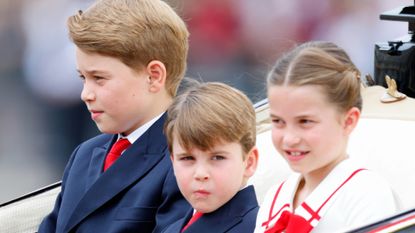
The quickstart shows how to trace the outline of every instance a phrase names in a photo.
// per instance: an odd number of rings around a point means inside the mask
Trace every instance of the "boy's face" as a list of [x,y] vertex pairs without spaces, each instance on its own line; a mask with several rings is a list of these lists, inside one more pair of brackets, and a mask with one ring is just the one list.
[[83,81],[83,88],[81,96],[91,114],[91,117],[101,132],[113,134],[118,133],[123,133],[127,135],[143,124],[148,121],[151,104],[148,80],[149,75],[145,71],[138,73],[120,61],[119,59],[94,53],[87,53],[78,48],[76,54],[77,64],[77,68]]
[[256,148],[250,151],[244,162],[242,147],[238,142],[218,144],[210,151],[202,151],[196,148],[192,149],[191,151],[187,151],[181,146],[177,140],[173,140],[172,158],[173,166],[178,185],[182,193],[195,210],[205,213],[213,212],[227,202],[240,190],[245,186],[248,178],[253,175],[256,167],[257,159],[257,152]]

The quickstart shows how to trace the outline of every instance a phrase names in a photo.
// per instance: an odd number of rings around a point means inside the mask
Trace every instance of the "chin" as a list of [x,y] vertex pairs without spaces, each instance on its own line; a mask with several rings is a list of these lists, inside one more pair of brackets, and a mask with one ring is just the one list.
[[202,203],[199,201],[192,201],[194,202],[189,202],[193,208],[200,212],[205,213],[209,213],[214,211],[219,207],[213,206],[211,204],[204,202],[206,203]]
[[214,210],[212,207],[204,208],[203,207],[199,208],[196,207],[195,209],[200,212],[204,213],[206,213],[204,214],[213,212],[218,208],[214,208]]
[[97,126],[100,132],[106,134],[117,134],[121,132],[122,131],[120,131],[116,129],[107,127],[97,124]]
[[290,163],[289,165],[292,171],[294,171],[294,172],[303,174],[307,172],[306,170],[301,168],[301,167],[296,166],[292,166]]
[[101,133],[107,133],[104,127],[103,127],[98,124],[96,124],[96,125],[98,129]]

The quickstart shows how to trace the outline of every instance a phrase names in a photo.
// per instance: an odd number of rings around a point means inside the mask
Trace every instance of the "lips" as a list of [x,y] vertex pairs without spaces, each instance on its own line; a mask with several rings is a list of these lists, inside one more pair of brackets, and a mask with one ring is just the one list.
[[305,152],[295,151],[291,152],[287,151],[287,154],[291,155],[289,156],[299,157],[297,156],[302,156],[308,153],[309,152]]
[[90,110],[91,116],[91,117],[93,120],[97,120],[99,117],[103,112],[103,111]]
[[196,198],[207,198],[210,194],[211,193],[205,190],[198,190],[192,193],[194,194]]
[[298,161],[304,158],[309,152],[309,151],[287,150],[283,151],[285,152],[286,158],[290,161],[294,161],[292,162]]

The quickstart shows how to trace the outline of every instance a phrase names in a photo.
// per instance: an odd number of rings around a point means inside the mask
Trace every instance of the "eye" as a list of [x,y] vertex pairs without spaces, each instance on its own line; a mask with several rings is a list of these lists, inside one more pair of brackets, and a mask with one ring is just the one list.
[[96,81],[104,80],[104,78],[100,76],[93,76],[93,79]]
[[313,121],[308,119],[301,119],[299,120],[300,124],[308,124],[313,123]]
[[81,74],[78,75],[80,79],[84,82],[85,80],[85,76]]
[[280,128],[284,126],[285,124],[285,123],[282,119],[278,118],[271,118],[272,125],[275,127]]
[[300,126],[304,128],[309,128],[313,126],[316,122],[314,120],[308,119],[300,119],[299,122]]
[[279,119],[272,119],[272,122],[276,124],[280,123],[282,121]]
[[214,155],[213,157],[212,155],[212,160],[225,160],[225,157],[221,155]]
[[194,160],[194,157],[192,156],[180,156],[179,159],[181,161],[190,161]]

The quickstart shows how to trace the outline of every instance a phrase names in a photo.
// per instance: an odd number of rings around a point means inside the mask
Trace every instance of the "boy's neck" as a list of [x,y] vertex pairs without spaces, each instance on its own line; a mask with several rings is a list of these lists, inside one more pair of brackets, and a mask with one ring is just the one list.
[[[130,142],[132,143],[148,129],[161,115],[165,113],[172,102],[172,99],[168,94],[162,95],[161,94],[153,97],[151,101],[148,105],[148,110],[144,112],[146,116],[142,116],[140,120],[135,126],[136,128],[132,131],[120,133],[120,136],[125,137],[127,137]],[[138,137],[134,136],[130,139],[130,135],[138,135],[136,134],[140,135]]]
[[148,114],[152,114],[152,118],[156,117],[158,115],[167,111],[168,107],[172,104],[173,98],[165,91],[158,93],[158,95],[153,98],[151,109],[152,110],[151,113]]
[[158,115],[154,117],[139,127],[129,134],[127,135],[123,133],[121,133],[120,132],[119,137],[123,137],[127,138],[130,142],[131,143],[133,143],[150,128],[164,113],[165,112],[163,112]]
[[148,108],[145,112],[146,116],[142,118],[142,122],[137,128],[137,129],[141,127],[146,124],[153,119],[161,115],[167,111],[168,107],[172,104],[173,98],[164,91],[158,93],[154,96],[153,97],[148,104]]

